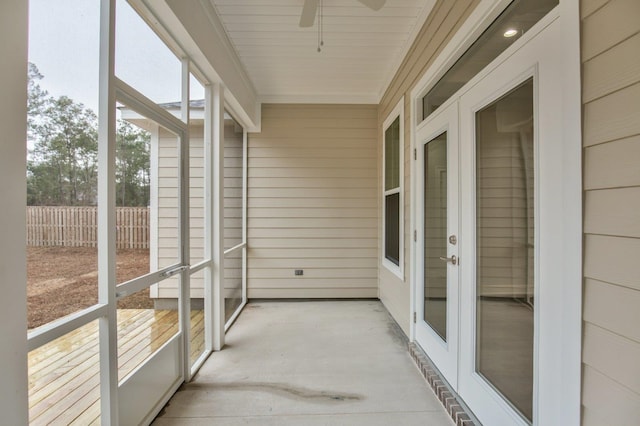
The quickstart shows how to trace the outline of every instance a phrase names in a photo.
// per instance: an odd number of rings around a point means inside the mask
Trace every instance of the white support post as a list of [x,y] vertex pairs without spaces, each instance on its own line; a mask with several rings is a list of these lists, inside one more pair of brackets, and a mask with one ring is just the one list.
[[242,241],[245,245],[242,250],[242,303],[246,304],[248,300],[247,289],[247,257],[248,243],[247,239],[248,195],[248,133],[246,127],[243,126],[243,143],[242,156],[243,154],[242,163],[243,164],[242,179]]
[[2,341],[0,348],[0,375],[2,382],[0,389],[0,411],[2,415],[2,424],[13,425],[24,425],[28,424],[27,352],[26,257],[25,253],[26,239],[25,211],[26,197],[26,161],[27,91],[28,5],[24,0],[3,0],[0,4],[0,38],[6,41],[0,44],[0,111],[0,126],[2,133],[0,144],[0,198],[3,202],[0,224],[0,282],[2,286],[2,297],[0,301],[0,334]]
[[116,0],[101,0],[100,16],[99,115],[98,144],[98,224],[98,284],[99,303],[107,305],[107,315],[99,320],[100,360],[101,422],[104,425],[118,425],[118,401],[117,328],[115,246],[115,130],[116,120],[114,70],[115,56],[115,10]]
[[[183,122],[187,124],[187,130],[180,136],[180,165],[179,169],[180,183],[179,193],[180,201],[179,241],[181,246],[180,255],[180,265],[189,265],[190,261],[189,206],[190,197],[189,192],[190,183],[189,170],[189,133],[188,126],[190,114],[189,100],[190,96],[190,68],[189,59],[182,59],[181,118]],[[187,382],[191,380],[190,346],[190,314],[191,310],[190,289],[190,271],[187,267],[181,272],[179,292],[179,326],[182,334],[183,352],[182,362],[183,370],[183,379]]]
[[[213,259],[213,244],[214,239],[213,228],[214,215],[213,190],[214,185],[213,174],[214,155],[213,142],[213,90],[211,85],[205,85],[204,136],[203,134],[204,178],[204,258],[209,260]],[[214,340],[213,314],[215,310],[214,294],[213,287],[213,262],[209,262],[209,266],[204,269],[204,298],[205,336],[205,350],[209,353],[213,350]]]
[[212,87],[212,94],[211,98],[212,104],[212,119],[213,171],[212,191],[213,205],[212,251],[213,271],[213,325],[213,350],[221,350],[224,345],[225,329],[224,276],[224,87],[219,83],[215,83]]

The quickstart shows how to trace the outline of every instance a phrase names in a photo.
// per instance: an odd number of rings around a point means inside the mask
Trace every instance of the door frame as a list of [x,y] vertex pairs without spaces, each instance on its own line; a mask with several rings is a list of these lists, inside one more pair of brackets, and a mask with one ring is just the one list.
[[[508,48],[445,103],[443,107],[481,80],[553,21],[558,21],[560,37],[556,42],[563,55],[557,59],[561,72],[558,76],[558,100],[562,114],[562,132],[558,137],[561,142],[558,155],[562,162],[561,180],[558,184],[559,198],[557,243],[562,249],[562,259],[555,271],[563,287],[556,292],[554,306],[562,306],[562,312],[555,327],[557,337],[554,344],[562,344],[563,350],[558,354],[546,379],[539,384],[544,400],[545,409],[538,413],[537,422],[541,424],[559,424],[576,425],[580,424],[582,321],[582,163],[580,49],[580,32],[579,3],[574,0],[559,0],[559,5],[515,43]],[[482,0],[474,10],[412,89],[410,103],[410,127],[411,149],[417,148],[416,131],[422,121],[422,98],[427,92],[508,5],[510,0]],[[410,247],[410,315],[414,314],[416,303],[415,292],[418,260],[415,241]],[[416,229],[418,218],[416,212],[416,181],[419,177],[412,166],[411,180],[410,214],[411,232]],[[410,340],[415,341],[415,323],[410,324]],[[553,387],[556,392],[546,392]]]

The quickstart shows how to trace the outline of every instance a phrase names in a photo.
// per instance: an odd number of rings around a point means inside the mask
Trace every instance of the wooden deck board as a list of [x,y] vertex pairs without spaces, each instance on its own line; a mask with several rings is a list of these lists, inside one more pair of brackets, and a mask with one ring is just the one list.
[[[64,340],[56,341],[56,345],[50,344],[42,347],[37,351],[33,351],[28,358],[28,363],[30,374],[34,373],[40,369],[46,368],[51,366],[55,360],[64,360],[65,354],[72,349],[65,341],[74,341],[76,347],[92,342],[94,334],[97,329],[97,322],[92,322],[86,326],[75,330],[68,334]],[[42,361],[46,359],[48,362],[44,363]]]
[[[100,408],[98,328],[98,322],[94,321],[29,353],[29,398],[30,424],[75,424],[80,425],[99,424]],[[132,372],[163,344],[178,332],[178,317],[176,311],[157,311],[149,309],[118,309],[118,360],[120,380]],[[191,316],[192,343],[190,356],[192,360],[202,353],[204,346],[204,311],[192,311]]]
[[[67,381],[81,373],[95,363],[99,353],[96,339],[94,344],[82,346],[79,347],[73,352],[77,354],[73,359],[64,358],[56,360],[46,367],[41,369],[35,373],[29,370],[29,389],[33,391],[30,396],[30,404],[34,404],[48,395],[48,390],[59,388],[61,381]],[[39,364],[46,364],[49,360],[43,360]],[[73,370],[74,374],[70,375]]]
[[204,350],[205,345],[204,324],[204,311],[200,310],[192,310],[191,313],[191,347],[190,360],[192,364],[197,360]]
[[[81,384],[95,375],[94,366],[99,363],[99,355],[96,353],[74,368],[67,370],[61,372],[58,378],[57,378],[41,388],[35,388],[37,390],[30,394],[30,398],[29,402],[31,414],[35,415],[46,409],[46,405],[51,397],[57,393],[62,388],[76,388]],[[40,407],[45,404],[45,409]]]
[[100,413],[100,402],[99,398],[96,400],[78,416],[72,421],[69,424],[73,426],[83,426],[92,424],[100,425],[100,418],[99,420]]

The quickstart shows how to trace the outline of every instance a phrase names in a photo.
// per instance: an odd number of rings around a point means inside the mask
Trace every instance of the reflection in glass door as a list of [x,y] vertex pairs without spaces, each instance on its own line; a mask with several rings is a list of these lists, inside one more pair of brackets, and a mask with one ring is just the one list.
[[446,262],[447,254],[447,143],[447,133],[445,132],[425,145],[424,152],[424,294],[424,320],[443,340],[447,342],[447,266]]
[[534,232],[533,101],[533,79],[529,79],[518,87],[476,113],[476,370],[525,417],[531,422],[533,407],[534,299]]

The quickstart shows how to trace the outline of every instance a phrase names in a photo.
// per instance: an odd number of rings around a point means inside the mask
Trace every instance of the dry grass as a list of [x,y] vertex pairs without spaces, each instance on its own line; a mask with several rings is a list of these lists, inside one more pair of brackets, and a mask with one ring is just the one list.
[[[27,247],[27,282],[28,328],[33,328],[88,307],[98,302],[98,293],[97,248],[64,247]],[[117,282],[121,283],[149,272],[149,250],[128,250],[117,250]],[[121,300],[118,304],[118,308],[152,308],[153,304],[147,289]]]

